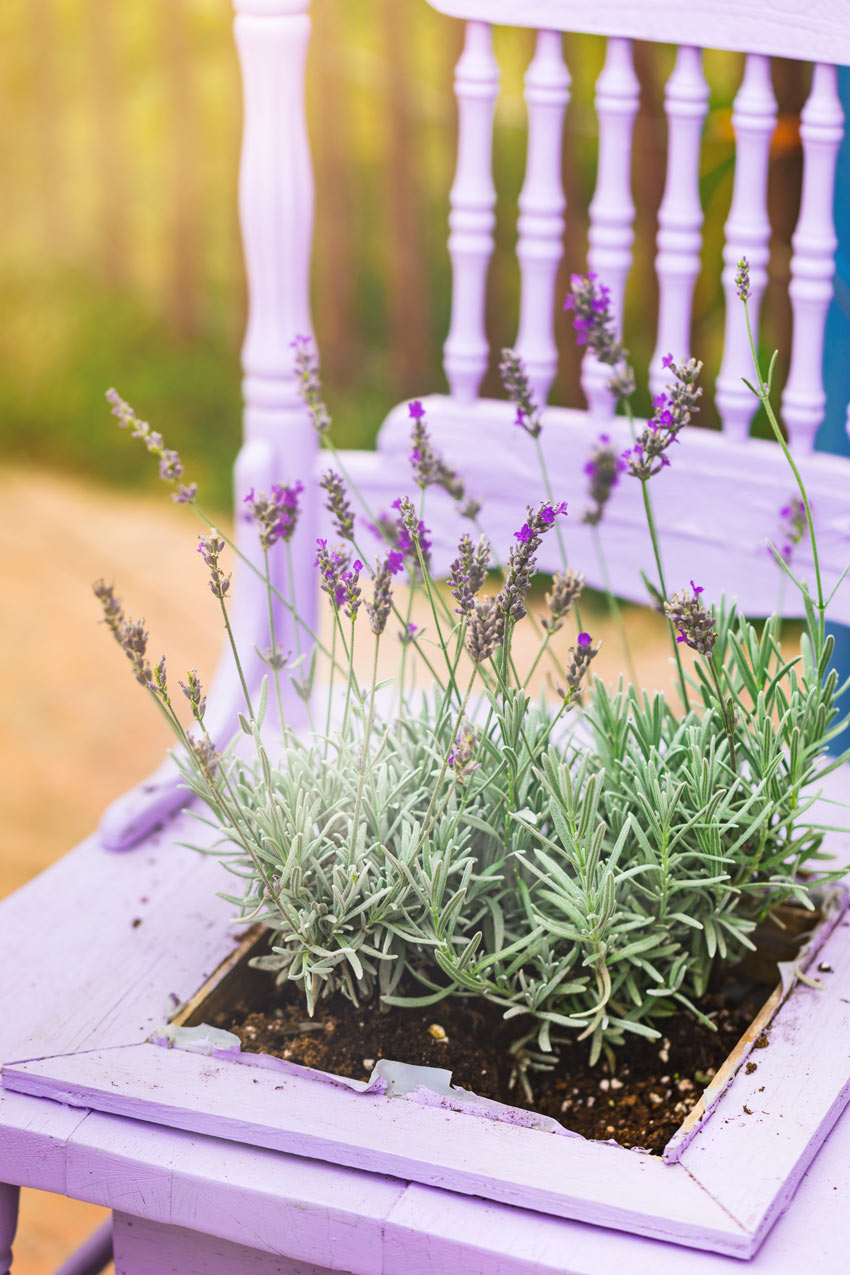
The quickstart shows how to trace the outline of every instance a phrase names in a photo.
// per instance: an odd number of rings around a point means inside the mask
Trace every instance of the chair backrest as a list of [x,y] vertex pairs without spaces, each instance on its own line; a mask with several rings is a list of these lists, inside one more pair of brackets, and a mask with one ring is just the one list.
[[[527,162],[517,221],[521,288],[516,343],[540,401],[545,402],[557,365],[554,316],[565,219],[560,146],[570,86],[561,33],[577,31],[608,36],[606,61],[596,87],[599,145],[597,184],[590,208],[588,265],[610,288],[619,314],[632,259],[634,207],[631,192],[632,132],[639,99],[630,41],[637,38],[678,44],[675,66],[667,84],[668,164],[657,237],[658,323],[649,380],[655,393],[664,385],[663,354],[688,355],[693,297],[702,246],[698,161],[709,91],[701,64],[703,47],[747,54],[733,113],[737,152],[731,209],[726,224],[721,277],[726,299],[724,352],[715,394],[723,430],[689,429],[672,467],[654,483],[668,576],[676,589],[698,575],[711,593],[736,594],[749,613],[765,614],[776,606],[780,576],[765,547],[777,534],[779,511],[795,488],[777,444],[748,437],[756,403],[740,378],[751,373],[743,310],[735,296],[735,264],[742,254],[751,261],[752,313],[757,324],[768,264],[767,172],[777,109],[771,82],[770,56],[786,56],[814,62],[811,91],[800,121],[804,164],[800,213],[793,241],[790,294],[794,333],[789,374],[781,405],[788,436],[812,492],[827,585],[836,579],[850,552],[850,461],[811,454],[825,408],[822,371],[824,328],[832,291],[836,242],[832,214],[835,163],[845,124],[837,90],[836,64],[850,64],[850,5],[841,0],[801,5],[798,0],[645,0],[639,5],[623,0],[430,0],[432,7],[468,23],[456,77],[458,124],[456,176],[450,193],[449,240],[453,274],[451,321],[443,359],[450,394],[424,400],[434,438],[486,505],[485,527],[500,545],[507,545],[526,505],[543,497],[532,445],[514,426],[510,405],[478,396],[490,355],[484,322],[487,273],[494,242],[493,120],[500,75],[490,35],[492,22],[539,30],[525,82],[528,131]],[[310,0],[234,0],[245,87],[245,134],[240,202],[251,300],[245,355],[246,442],[237,483],[301,473],[322,467],[297,397],[288,342],[311,329],[308,300],[312,191],[302,88]],[[624,421],[612,420],[606,370],[587,356],[581,374],[588,410],[548,409],[541,440],[561,498],[580,516],[569,520],[569,555],[593,583],[601,583],[589,529],[581,525],[586,453],[602,427],[625,447],[630,440]],[[638,482],[622,482],[602,528],[616,591],[645,602],[640,570],[650,559]],[[386,418],[376,453],[350,453],[345,461],[372,501],[381,508],[409,489],[407,413],[403,404]],[[436,565],[448,563],[459,527],[448,503],[437,505]],[[835,597],[833,618],[850,622],[850,587]],[[300,535],[315,535],[318,523],[308,516]],[[312,588],[306,564],[296,587]],[[800,546],[799,569],[807,574],[807,548]]]

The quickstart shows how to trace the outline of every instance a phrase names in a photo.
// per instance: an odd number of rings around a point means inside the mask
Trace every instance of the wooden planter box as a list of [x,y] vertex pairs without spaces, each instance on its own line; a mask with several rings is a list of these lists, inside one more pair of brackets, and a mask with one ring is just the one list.
[[[330,1076],[273,1057],[213,1049],[204,1054],[146,1042],[6,1066],[2,1081],[8,1090],[366,1171],[741,1258],[752,1256],[790,1198],[809,1163],[850,1096],[847,1061],[850,1050],[850,928],[845,891],[835,890],[802,958],[820,986],[780,984],[662,1157],[583,1139],[523,1111],[491,1104],[440,1085],[391,1094],[382,1086]],[[189,1027],[212,1015],[240,983],[257,935],[250,935],[185,1006],[179,1021]],[[757,1036],[768,1035],[769,1047],[759,1051],[759,1068],[749,1076],[742,1065]]]

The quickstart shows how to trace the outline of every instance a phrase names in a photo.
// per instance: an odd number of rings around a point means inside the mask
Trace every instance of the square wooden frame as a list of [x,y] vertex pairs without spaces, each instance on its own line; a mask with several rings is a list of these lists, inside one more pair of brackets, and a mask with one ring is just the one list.
[[[737,1073],[718,1076],[697,1113],[661,1157],[470,1115],[451,1099],[420,1091],[398,1097],[356,1091],[352,1084],[268,1056],[215,1051],[211,1057],[145,1042],[6,1065],[2,1074],[6,1090],[342,1165],[739,1258],[751,1257],[790,1199],[801,1178],[850,1096],[850,918],[838,907],[816,930],[807,954],[810,964],[817,955],[818,987],[800,981],[783,1002],[776,993],[768,1005],[767,1048],[757,1049],[747,1068],[743,1066],[755,1033],[736,1054]],[[241,948],[223,963],[209,982],[216,985],[241,957]]]

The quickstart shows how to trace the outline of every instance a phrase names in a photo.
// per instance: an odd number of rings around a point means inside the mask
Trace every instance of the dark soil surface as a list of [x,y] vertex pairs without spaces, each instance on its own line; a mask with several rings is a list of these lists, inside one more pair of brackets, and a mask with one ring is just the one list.
[[563,1048],[551,1071],[536,1070],[508,1052],[517,1035],[516,1022],[504,1022],[497,1007],[455,997],[423,1010],[394,1008],[383,1013],[371,1004],[357,1008],[338,995],[322,1003],[311,1021],[294,989],[272,989],[270,1003],[260,1011],[244,1003],[213,1018],[214,1024],[238,1034],[245,1051],[275,1055],[323,1071],[366,1080],[378,1058],[451,1069],[454,1084],[501,1102],[547,1114],[589,1139],[613,1140],[622,1145],[660,1153],[772,990],[765,985],[730,981],[704,999],[699,1008],[717,1025],[714,1033],[685,1013],[659,1022],[663,1038],[653,1042],[634,1036],[616,1053],[615,1071],[604,1059],[589,1067],[587,1042],[573,1042]]

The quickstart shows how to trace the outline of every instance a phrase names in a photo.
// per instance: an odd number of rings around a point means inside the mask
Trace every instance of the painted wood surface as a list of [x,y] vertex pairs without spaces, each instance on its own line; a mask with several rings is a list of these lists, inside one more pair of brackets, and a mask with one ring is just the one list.
[[181,1002],[197,990],[200,970],[209,975],[242,938],[242,929],[228,924],[234,908],[216,897],[217,890],[232,888],[232,880],[218,861],[175,844],[180,841],[208,845],[213,832],[187,813],[171,824],[167,833],[154,834],[134,856],[113,855],[92,838],[3,902],[0,912],[0,950],[4,970],[15,970],[15,977],[0,980],[0,1055],[6,1059],[42,1056],[144,1040],[173,1007],[171,993]]
[[703,127],[708,108],[709,88],[702,69],[702,51],[689,43],[678,48],[675,66],[666,84],[664,105],[668,128],[667,168],[664,192],[658,215],[656,270],[659,288],[659,306],[656,348],[650,364],[649,377],[653,395],[662,392],[667,377],[661,360],[671,352],[677,359],[691,356],[690,335],[693,293],[700,266],[701,233],[703,216],[699,195],[700,148]]
[[4,1067],[3,1084],[15,1091],[114,1114],[378,1172],[601,1225],[671,1239],[685,1245],[741,1254],[751,1251],[747,1234],[678,1166],[665,1166],[659,1158],[584,1140],[556,1136],[379,1095],[362,1094],[303,1075],[206,1058],[176,1050],[143,1045]]
[[753,332],[757,341],[762,297],[767,281],[770,229],[767,208],[767,187],[770,146],[776,123],[777,105],[772,86],[770,59],[758,54],[747,56],[742,82],[734,102],[732,118],[736,149],[732,202],[726,223],[722,278],[726,306],[723,358],[716,384],[716,401],[726,435],[737,441],[746,439],[757,404],[755,397],[743,383],[742,377],[752,380],[752,365],[744,309],[738,297],[735,282],[739,261],[743,255],[749,261],[751,290],[748,308]]
[[[792,1196],[802,1175],[850,1097],[850,920],[842,920],[817,957],[819,989],[799,985],[768,1031],[769,1047],[752,1051],[749,1067],[722,1096],[712,1116],[681,1157],[681,1164],[754,1236],[761,1237]],[[772,1131],[767,1145],[761,1134],[766,1125]],[[788,1066],[791,1054],[798,1060],[797,1066]]]
[[[775,443],[755,439],[737,445],[717,432],[693,427],[684,432],[670,468],[652,482],[666,579],[674,591],[696,578],[712,602],[724,591],[753,616],[770,614],[779,603],[780,573],[768,552],[768,540],[778,540],[779,511],[796,489],[788,466]],[[474,475],[468,490],[485,498],[481,521],[502,556],[525,517],[525,506],[546,499],[534,448],[513,424],[514,413],[508,404],[485,400],[462,410],[448,398],[434,396],[423,400],[434,440],[462,476]],[[545,413],[540,441],[552,476],[555,500],[567,499],[570,511],[563,525],[570,560],[596,587],[602,587],[590,532],[579,520],[588,503],[583,467],[599,426],[583,413],[551,407]],[[600,531],[615,593],[641,603],[647,600],[640,573],[652,559],[638,481],[624,476],[609,503]],[[801,469],[815,505],[821,564],[833,584],[847,563],[850,540],[850,460],[820,454],[801,458]],[[386,509],[398,493],[407,462],[408,430],[406,406],[391,413],[380,434],[379,453],[352,453],[346,463],[376,506]],[[444,572],[456,553],[457,538],[464,529],[441,492],[428,493],[424,521],[434,529],[434,569]],[[850,622],[850,582],[845,581],[830,606],[833,620]],[[557,542],[545,539],[537,557],[542,571],[560,568]],[[606,425],[617,450],[630,445],[628,425],[618,417]],[[805,543],[795,550],[795,565],[813,583],[811,558]],[[784,614],[798,614],[799,600],[787,589]]]
[[800,131],[803,147],[804,164],[801,209],[792,241],[791,282],[789,287],[793,316],[793,335],[789,375],[782,398],[782,411],[792,447],[805,452],[813,448],[815,436],[824,416],[823,354],[826,313],[832,298],[836,243],[833,215],[834,178],[838,149],[843,135],[844,115],[838,95],[836,67],[819,63],[814,69],[811,92],[802,111]]
[[525,178],[519,201],[517,257],[520,265],[520,323],[515,345],[526,366],[536,403],[545,403],[557,368],[558,354],[554,334],[554,318],[556,311],[555,282],[562,254],[565,206],[561,169],[563,117],[569,97],[570,77],[563,56],[561,33],[542,30],[537,37],[535,53],[525,76],[524,91],[528,117],[528,143]]
[[262,1252],[281,1253],[305,1263],[352,1271],[357,1275],[381,1275],[382,1224],[403,1194],[406,1184],[386,1177],[192,1133],[93,1112],[76,1131],[67,1148],[67,1194],[162,1224],[209,1234]]
[[118,1213],[115,1218],[115,1275],[239,1275],[303,1275],[333,1275],[330,1268],[257,1251],[249,1247],[174,1226],[162,1226],[149,1220]]
[[67,1142],[75,1131],[86,1119],[86,1110],[66,1108],[53,1103],[39,1103],[0,1089],[0,1182],[65,1194]]
[[451,326],[444,348],[444,368],[452,393],[458,402],[467,403],[474,400],[488,363],[489,350],[484,321],[484,309],[487,272],[494,245],[496,195],[492,174],[493,117],[501,71],[493,54],[491,28],[485,21],[468,25],[463,52],[456,68],[455,85],[458,113],[458,147],[455,177],[450,194],[449,237],[448,246],[452,264]]
[[[715,1251],[751,1254],[789,1201],[802,1176],[850,1096],[850,926],[845,915],[817,955],[821,990],[799,987],[768,1028],[770,1051],[753,1051],[748,1073],[740,1073],[675,1164],[606,1146],[503,1126],[432,1106],[417,1107],[317,1081],[307,1070],[251,1055],[221,1061],[145,1045],[4,1068],[4,1086],[24,1094],[233,1140],[248,1147],[265,1147],[519,1205]],[[735,1219],[741,1229],[717,1228],[718,1216]],[[90,1199],[82,1180],[72,1193]],[[122,1181],[114,1166],[107,1180]],[[73,1180],[74,1158],[69,1158],[68,1179]],[[731,1174],[730,1162],[744,1169]]]
[[[639,83],[634,68],[631,41],[613,37],[608,41],[604,66],[596,82],[595,104],[599,125],[598,167],[594,193],[589,207],[588,268],[610,289],[612,313],[616,322],[618,335],[622,333],[623,301],[627,277],[632,263],[633,225],[635,211],[631,190],[632,147],[634,123],[639,103]],[[588,351],[582,361],[581,382],[591,415],[605,418],[612,413],[612,397],[607,388],[612,369],[602,364]]]
[[[267,491],[272,483],[287,483],[313,470],[318,443],[300,396],[291,343],[297,335],[310,335],[309,274],[313,224],[313,182],[304,104],[304,72],[310,29],[309,0],[239,0],[234,30],[242,71],[244,110],[239,186],[239,209],[249,297],[248,320],[243,347],[244,443],[234,466],[237,545],[259,570],[263,564],[255,527],[242,505],[249,490]],[[99,826],[102,841],[115,851],[131,847],[185,804],[176,767],[168,758],[152,776],[110,805]],[[237,563],[232,622],[249,689],[255,693],[267,669],[255,651],[268,647],[268,601],[262,577]],[[233,734],[243,702],[241,685],[227,646],[208,694],[207,730],[221,748]],[[316,595],[312,549],[316,537],[315,502],[305,499],[292,545],[293,581],[300,612],[309,627],[315,627]],[[274,601],[275,632],[281,649],[298,652],[302,641],[286,609]],[[270,571],[273,585],[288,596],[290,587],[286,556],[282,552],[271,557]],[[306,711],[286,680],[284,690],[290,721],[304,721]]]
[[850,31],[845,0],[822,0],[812,5],[801,5],[798,0],[688,0],[687,5],[678,0],[596,0],[591,6],[579,0],[427,0],[433,8],[455,17],[490,21],[495,24],[555,29],[746,52],[755,51],[792,58],[850,64]]
[[[82,1157],[90,1168],[90,1187],[104,1203],[121,1192],[128,1211],[137,1216],[171,1212],[174,1224],[200,1231],[228,1236],[236,1242],[253,1227],[258,1243],[271,1243],[273,1251],[321,1265],[320,1251],[331,1252],[330,1269],[371,1275],[531,1275],[607,1275],[621,1270],[633,1275],[682,1275],[683,1269],[703,1275],[741,1275],[740,1260],[689,1250],[685,1259],[680,1247],[425,1187],[396,1183],[392,1201],[375,1197],[377,1177],[290,1157],[113,1117],[75,1112],[58,1104],[0,1093],[0,1113],[11,1103],[29,1110],[29,1145],[46,1138],[44,1114],[53,1117],[54,1133],[61,1115],[74,1115],[88,1135]],[[792,1208],[783,1216],[746,1269],[757,1275],[797,1275],[805,1262],[824,1271],[840,1270],[850,1242],[850,1213],[842,1202],[850,1154],[850,1122],[845,1119],[830,1137],[802,1183]],[[347,1235],[345,1207],[361,1210],[347,1222],[372,1239],[367,1253]],[[360,1181],[361,1201],[347,1192],[347,1182]],[[79,1194],[79,1180],[71,1173],[67,1192]],[[119,1152],[127,1158],[123,1164],[107,1158]],[[327,1199],[339,1207],[338,1225]],[[316,1243],[312,1255],[298,1245]]]
[[0,1183],[0,1274],[7,1275],[12,1263],[12,1248],[17,1226],[19,1187]]

